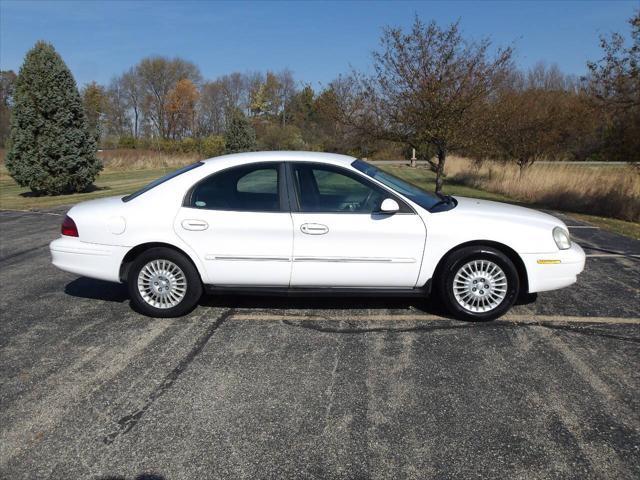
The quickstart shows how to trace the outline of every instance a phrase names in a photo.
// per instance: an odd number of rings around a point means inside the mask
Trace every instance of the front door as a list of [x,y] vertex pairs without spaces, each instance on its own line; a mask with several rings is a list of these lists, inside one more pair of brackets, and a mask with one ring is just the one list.
[[[424,222],[407,204],[381,187],[346,169],[322,164],[300,162],[289,164],[291,181],[294,187],[296,204],[293,209],[293,261],[291,279],[291,287],[310,287],[314,286],[343,287],[411,288],[416,286],[425,244],[426,232]],[[392,197],[402,205],[399,213],[385,214],[379,212],[382,200]]]
[[266,286],[289,286],[292,250],[292,221],[286,198],[286,189],[283,178],[284,166],[278,163],[257,163],[231,168],[214,174],[201,181],[193,188],[185,205],[180,210],[173,227],[180,237],[195,250],[206,268],[209,283],[218,286],[249,285]]

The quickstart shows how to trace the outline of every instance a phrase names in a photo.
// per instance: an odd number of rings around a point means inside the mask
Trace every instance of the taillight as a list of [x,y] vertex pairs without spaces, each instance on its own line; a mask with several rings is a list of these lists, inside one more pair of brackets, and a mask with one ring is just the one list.
[[75,237],[79,237],[78,230],[76,225],[73,219],[66,215],[61,226],[61,231],[62,235]]

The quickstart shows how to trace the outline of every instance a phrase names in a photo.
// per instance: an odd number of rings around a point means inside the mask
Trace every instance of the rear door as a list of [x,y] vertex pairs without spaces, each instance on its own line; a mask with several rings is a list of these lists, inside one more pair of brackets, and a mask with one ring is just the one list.
[[178,235],[195,250],[206,268],[209,283],[220,286],[288,286],[290,278],[292,250],[292,221],[289,210],[284,177],[284,165],[280,163],[262,162],[230,168],[214,174],[201,181],[192,188],[176,218],[174,228]]
[[[358,174],[341,167],[303,162],[288,163],[289,182],[292,187],[293,255],[291,287],[325,286],[330,287],[360,287],[411,288],[416,286],[425,245],[426,231],[423,221],[409,206],[398,197]],[[392,198],[401,204],[400,212],[393,214],[380,214],[380,205],[385,198]]]

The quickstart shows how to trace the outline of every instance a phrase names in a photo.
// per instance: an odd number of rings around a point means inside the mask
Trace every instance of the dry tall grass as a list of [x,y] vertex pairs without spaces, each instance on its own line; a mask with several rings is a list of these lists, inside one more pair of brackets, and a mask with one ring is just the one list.
[[[129,149],[116,149],[112,150],[104,150],[97,153],[98,158],[103,162],[105,172],[134,170],[157,169],[163,168],[168,169],[176,169],[194,162],[201,158],[196,154],[171,154],[159,152],[151,150]],[[10,178],[4,164],[6,153],[6,149],[0,149],[0,179]]]
[[562,210],[616,218],[636,222],[640,221],[640,174],[637,167],[629,166],[592,166],[554,163],[535,164],[521,173],[516,165],[490,161],[478,163],[466,158],[452,157],[447,162],[446,174],[449,180],[484,190],[503,194],[520,201]]
[[136,170],[164,168],[176,169],[194,162],[200,158],[195,154],[168,154],[151,150],[128,149],[100,150],[97,155],[102,161],[106,171],[130,170]]

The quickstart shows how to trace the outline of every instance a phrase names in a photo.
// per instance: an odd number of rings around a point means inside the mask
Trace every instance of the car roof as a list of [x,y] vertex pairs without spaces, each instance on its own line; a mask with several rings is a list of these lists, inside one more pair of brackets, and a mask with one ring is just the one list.
[[227,165],[240,165],[245,163],[249,163],[267,161],[303,161],[327,163],[346,166],[351,164],[357,158],[349,156],[331,153],[299,151],[265,151],[261,152],[249,152],[225,155],[208,159],[203,161],[204,163],[212,166],[218,163],[223,163]]

